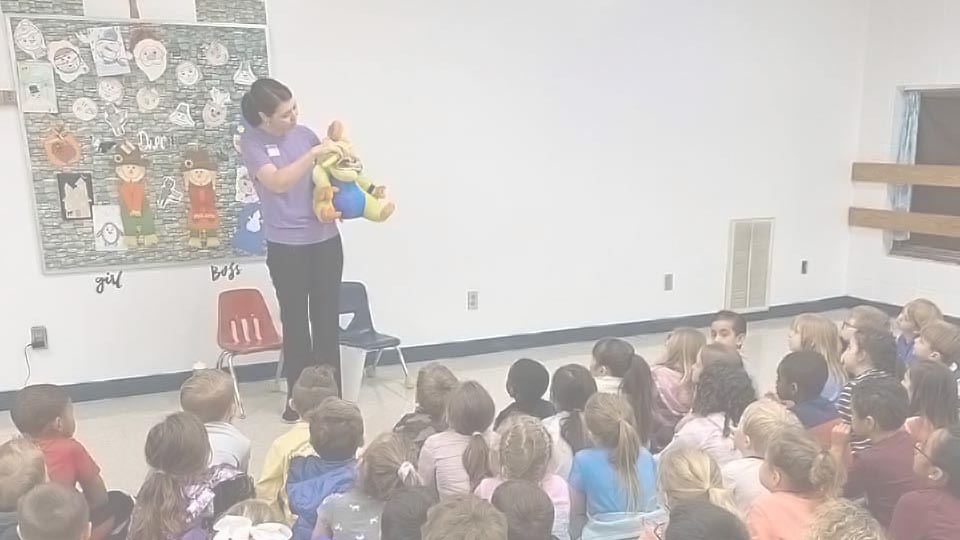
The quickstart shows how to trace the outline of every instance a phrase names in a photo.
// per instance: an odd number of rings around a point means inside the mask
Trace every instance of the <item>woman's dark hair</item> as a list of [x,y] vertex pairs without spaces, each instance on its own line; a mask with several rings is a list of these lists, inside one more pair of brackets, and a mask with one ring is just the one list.
[[736,516],[728,511],[705,501],[696,501],[679,505],[670,512],[669,523],[662,537],[663,540],[748,540],[750,536],[742,521]]
[[757,399],[756,391],[748,374],[742,367],[721,363],[705,365],[694,398],[692,409],[693,413],[700,416],[705,416],[716,413],[724,413],[723,437],[729,436],[731,432],[731,426],[739,423],[742,414],[746,407]]
[[261,114],[268,116],[272,115],[281,104],[293,98],[293,94],[287,86],[273,79],[263,78],[254,82],[250,89],[242,96],[241,109],[244,119],[251,125],[256,127],[261,125],[263,121]]
[[655,430],[653,418],[654,383],[649,365],[640,355],[636,354],[632,345],[624,340],[616,338],[605,338],[596,343],[592,352],[594,360],[598,366],[606,367],[611,376],[622,378],[620,390],[630,403],[634,411],[638,433],[644,446],[649,445],[651,435]]
[[958,416],[958,392],[956,380],[949,368],[939,362],[923,359],[918,359],[911,366],[907,374],[911,390],[909,413],[913,416],[921,416],[925,418],[937,429],[948,427],[960,423]]
[[960,427],[953,425],[943,430],[942,434],[932,450],[931,462],[942,470],[947,476],[947,483],[946,487],[954,497],[960,498]]
[[570,446],[574,453],[591,446],[591,442],[584,424],[582,414],[588,399],[597,392],[597,386],[594,378],[587,368],[578,364],[568,364],[557,369],[554,374],[551,385],[551,400],[559,411],[571,413],[561,421],[561,436]]
[[433,489],[422,487],[405,487],[396,490],[388,496],[381,515],[381,540],[421,540],[421,528],[426,521],[428,510],[438,502],[437,496]]

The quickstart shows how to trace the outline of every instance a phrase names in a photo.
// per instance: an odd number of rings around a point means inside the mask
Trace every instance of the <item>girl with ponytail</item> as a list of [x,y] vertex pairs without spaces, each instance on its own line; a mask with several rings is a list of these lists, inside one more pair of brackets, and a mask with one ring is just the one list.
[[835,498],[843,485],[843,470],[838,462],[802,429],[793,427],[783,429],[768,446],[760,472],[761,482],[771,493],[756,498],[747,515],[747,524],[752,540],[802,540],[814,521],[816,511],[823,502]]
[[420,486],[422,481],[412,461],[415,449],[398,434],[384,433],[375,439],[362,454],[359,477],[355,488],[345,493],[329,495],[319,507],[317,525],[313,532],[312,538],[327,538],[333,540],[363,538],[367,540],[379,540],[381,531],[379,522],[386,500],[400,488]]
[[552,438],[552,470],[563,479],[568,479],[575,453],[592,445],[587,432],[583,415],[587,400],[598,391],[595,379],[586,368],[578,364],[568,364],[555,371],[550,387],[551,400],[558,410],[557,414],[544,420],[543,424]]
[[449,427],[446,431],[431,436],[425,441],[419,457],[418,468],[426,486],[437,489],[441,499],[472,493],[484,478],[489,476],[490,449],[496,444],[496,435],[489,431],[494,420],[495,405],[489,393],[476,381],[468,381],[460,384],[451,394],[446,404],[446,419]]
[[622,397],[610,394],[596,393],[587,401],[585,413],[586,425],[598,447],[583,449],[575,455],[570,477],[571,497],[571,536],[578,539],[588,517],[593,521],[605,514],[642,513],[649,512],[657,508],[655,481],[655,465],[652,455],[642,444],[633,409],[628,401]]
[[211,450],[204,424],[192,414],[182,412],[170,415],[148,432],[145,448],[146,460],[151,469],[136,498],[127,540],[163,540],[178,539],[200,532],[211,525],[218,515],[234,504],[254,496],[252,481],[235,468],[224,465],[208,468]]
[[599,392],[620,394],[626,398],[633,409],[639,435],[643,446],[650,447],[651,436],[658,427],[654,420],[653,413],[655,387],[650,367],[643,357],[637,354],[631,344],[621,339],[607,338],[600,341],[594,346],[592,372],[595,376]]
[[657,485],[663,509],[644,519],[644,540],[655,540],[662,538],[670,510],[685,504],[699,502],[706,502],[723,509],[735,515],[740,515],[731,491],[725,488],[721,470],[719,466],[710,456],[699,450],[687,447],[673,449],[661,455],[658,468]]

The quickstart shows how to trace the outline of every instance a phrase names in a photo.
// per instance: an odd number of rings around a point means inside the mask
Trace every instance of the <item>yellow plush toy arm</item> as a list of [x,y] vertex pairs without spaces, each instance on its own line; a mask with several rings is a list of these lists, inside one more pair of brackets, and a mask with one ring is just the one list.
[[328,161],[337,160],[337,156],[330,156],[325,162],[316,164],[313,170],[313,180],[314,184],[313,201],[314,210],[317,216],[321,221],[328,222],[336,220],[340,217],[340,213],[335,208],[332,201],[334,193],[339,190],[332,185],[324,166],[329,165]]

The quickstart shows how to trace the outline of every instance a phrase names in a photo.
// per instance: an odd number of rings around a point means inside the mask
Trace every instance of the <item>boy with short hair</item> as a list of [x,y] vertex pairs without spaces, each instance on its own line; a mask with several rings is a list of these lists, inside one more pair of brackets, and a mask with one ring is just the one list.
[[549,386],[550,375],[546,368],[539,362],[525,357],[514,362],[509,371],[506,383],[507,394],[515,400],[497,416],[494,425],[495,430],[499,428],[502,422],[514,414],[521,414],[534,417],[542,420],[556,414],[555,406],[550,402],[542,399]]
[[99,467],[82,444],[75,439],[76,425],[71,398],[63,388],[50,384],[39,384],[26,387],[17,392],[10,412],[12,420],[18,430],[36,444],[43,453],[47,474],[50,481],[73,488],[79,485],[88,506],[93,527],[92,536],[94,540],[125,536],[133,506],[133,499],[120,491],[107,491]]
[[293,529],[293,540],[309,540],[317,522],[317,509],[329,495],[346,492],[354,486],[357,478],[357,451],[363,444],[363,420],[360,410],[356,405],[331,396],[308,414],[310,442],[317,455],[293,457],[290,464],[286,487],[291,512],[297,516]]
[[921,329],[914,346],[914,356],[919,358],[928,359],[942,363],[956,372],[960,357],[960,327],[942,320],[935,320],[927,324]]
[[747,322],[745,317],[738,313],[728,310],[721,310],[715,314],[710,325],[710,334],[711,342],[722,343],[737,350],[741,350],[747,334]]
[[539,485],[525,480],[509,480],[497,487],[492,495],[491,502],[495,508],[503,513],[507,519],[508,540],[550,540],[554,522],[555,512],[554,506],[551,500]]
[[508,540],[508,524],[506,516],[490,503],[471,495],[466,495],[448,499],[436,505],[429,510],[427,520],[423,528],[423,540],[461,540],[468,537],[472,540]]
[[834,404],[821,395],[828,378],[827,362],[821,354],[814,351],[799,351],[787,354],[778,365],[776,388],[779,400],[793,403],[791,409],[803,426],[825,448],[829,448],[832,428],[841,419]]
[[90,540],[91,534],[90,512],[84,497],[74,489],[55,483],[49,483],[36,486],[19,500],[18,511],[20,522],[18,529],[21,540]]
[[[850,379],[843,388],[837,401],[837,411],[845,424],[850,425],[852,417],[851,402],[853,389],[863,381],[880,378],[891,378],[898,382],[902,379],[902,366],[897,355],[895,340],[889,331],[864,329],[853,332],[848,346],[841,356],[841,362]],[[851,451],[855,453],[870,446],[870,441],[855,433],[850,442]]]
[[0,446],[0,540],[18,540],[17,532],[18,518],[17,509],[18,501],[34,487],[45,482],[46,473],[43,455],[39,448],[27,439],[21,438],[15,438]]
[[222,371],[215,369],[203,369],[195,371],[180,387],[180,402],[183,410],[194,415],[204,423],[212,451],[210,465],[229,465],[243,472],[248,472],[251,450],[251,441],[236,428],[231,422],[235,414],[236,405],[231,376]]
[[322,366],[311,366],[304,369],[293,388],[291,405],[301,418],[289,431],[275,439],[267,452],[256,488],[258,498],[269,502],[285,513],[290,522],[294,517],[290,511],[285,488],[291,460],[296,456],[305,456],[315,454],[310,442],[310,426],[306,419],[306,415],[321,404],[325,399],[339,396],[333,368],[327,364]]
[[851,500],[866,495],[866,506],[877,520],[885,527],[889,527],[894,508],[901,495],[925,487],[913,474],[914,444],[912,437],[902,428],[909,411],[909,401],[906,389],[897,381],[887,376],[863,381],[854,388],[852,399],[852,427],[840,423],[834,428],[831,452],[839,460],[845,455],[851,431],[855,434],[871,440],[871,447],[854,454],[843,495]]

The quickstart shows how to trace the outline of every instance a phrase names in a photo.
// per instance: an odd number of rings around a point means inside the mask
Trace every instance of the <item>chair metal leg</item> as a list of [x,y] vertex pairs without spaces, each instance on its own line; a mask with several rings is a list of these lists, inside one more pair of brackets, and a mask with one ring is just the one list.
[[216,364],[216,369],[222,369],[223,367],[224,360],[229,353],[226,351],[221,351]]
[[414,388],[415,383],[410,377],[408,369],[402,351],[399,347],[394,347],[398,355],[404,375],[405,379],[405,384],[406,388]]
[[377,350],[377,353],[373,365],[367,368],[366,369],[366,376],[371,377],[375,377],[377,368],[379,364],[383,353],[383,349]]
[[228,367],[232,378],[235,398],[238,410],[238,417],[243,420],[246,417],[239,389],[238,381],[234,364],[234,354],[228,354],[226,358]]
[[281,393],[285,393],[286,389],[283,387],[281,382],[282,372],[284,365],[284,354],[281,348],[279,355],[275,377],[274,381],[275,385],[275,392]]

